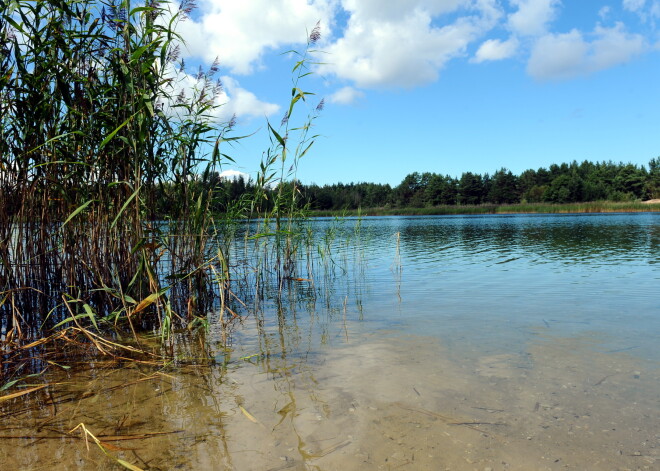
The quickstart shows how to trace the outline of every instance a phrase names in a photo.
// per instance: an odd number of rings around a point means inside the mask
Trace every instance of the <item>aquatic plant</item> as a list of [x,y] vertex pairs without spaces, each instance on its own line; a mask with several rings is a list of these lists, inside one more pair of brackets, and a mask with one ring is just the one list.
[[[323,105],[308,105],[309,115],[302,125],[293,125],[293,112],[312,95],[300,89],[300,80],[309,73],[309,54],[320,33],[317,25],[293,68],[293,87],[287,117],[278,130],[268,123],[273,145],[265,154],[254,194],[234,202],[223,220],[215,220],[212,210],[217,193],[212,180],[222,162],[231,160],[224,147],[241,137],[230,135],[236,121],[218,122],[216,99],[223,85],[214,78],[219,64],[191,75],[178,57],[183,39],[176,32],[177,24],[188,16],[195,3],[185,0],[179,5],[151,0],[137,5],[129,0],[114,3],[103,0],[0,0],[0,148],[0,340],[6,351],[14,351],[21,345],[48,338],[52,328],[84,337],[100,351],[109,353],[121,347],[119,342],[104,343],[110,330],[153,330],[166,340],[174,327],[204,325],[210,308],[219,300],[223,330],[236,315],[230,308],[235,272],[241,272],[230,253],[237,218],[262,218],[256,230],[247,236],[256,244],[265,238],[275,238],[274,249],[262,247],[264,262],[277,271],[279,282],[294,271],[296,219],[302,215],[295,173],[299,161],[313,145],[312,123]],[[196,85],[185,89],[183,79]]]

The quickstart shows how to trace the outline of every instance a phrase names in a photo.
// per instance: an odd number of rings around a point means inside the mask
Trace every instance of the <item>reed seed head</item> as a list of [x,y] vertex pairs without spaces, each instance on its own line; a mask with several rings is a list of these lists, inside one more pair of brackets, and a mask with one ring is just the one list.
[[320,21],[318,21],[315,26],[312,30],[309,36],[309,42],[310,44],[314,44],[318,42],[321,38],[321,34]]
[[214,96],[220,95],[223,91],[223,85],[221,80],[219,79],[217,79],[214,86],[213,91]]
[[190,17],[190,13],[197,7],[196,2],[196,0],[182,0],[179,7],[179,12],[180,10],[182,20],[184,20]]
[[169,63],[177,61],[180,55],[180,46],[181,45],[177,44],[172,48],[170,49],[166,57],[166,61]]
[[219,70],[220,62],[218,57],[217,56],[208,71],[207,75],[209,78],[216,74]]
[[154,9],[148,13],[149,18],[153,21],[154,20],[159,16],[159,11],[161,8],[161,2],[158,0],[151,0],[148,6]]
[[185,90],[181,90],[179,94],[177,95],[176,100],[175,99],[176,104],[181,104],[185,103],[186,97]]

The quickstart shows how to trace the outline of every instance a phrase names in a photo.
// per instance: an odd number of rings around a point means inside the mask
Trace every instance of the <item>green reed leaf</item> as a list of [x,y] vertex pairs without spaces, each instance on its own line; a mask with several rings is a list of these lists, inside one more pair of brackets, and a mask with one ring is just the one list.
[[110,229],[113,229],[118,221],[121,215],[132,201],[136,198],[140,190],[140,187],[138,187],[122,206],[120,210],[115,217],[110,226]]
[[88,200],[88,201],[84,203],[74,210],[63,223],[61,227],[62,228],[67,225],[67,223],[71,221],[75,216],[81,212],[95,200]]

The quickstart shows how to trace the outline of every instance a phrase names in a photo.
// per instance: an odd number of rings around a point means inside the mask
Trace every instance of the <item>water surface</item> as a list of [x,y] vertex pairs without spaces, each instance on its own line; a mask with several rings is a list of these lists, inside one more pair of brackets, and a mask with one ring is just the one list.
[[[100,362],[65,374],[46,373],[53,387],[20,400],[22,411],[4,409],[0,429],[0,437],[0,461],[10,469],[116,469],[118,464],[67,432],[81,422],[110,447],[108,452],[144,469],[291,470],[412,469],[657,469],[660,437],[660,300],[656,292],[660,282],[660,214],[612,214],[608,215],[551,215],[396,217],[312,221],[319,248],[312,250],[312,281],[288,282],[282,298],[265,301],[233,331],[231,354],[226,355],[219,344],[219,328],[213,321],[205,341],[216,363],[184,362],[165,369],[131,362]],[[198,355],[195,339],[183,338],[178,345],[191,357]]]

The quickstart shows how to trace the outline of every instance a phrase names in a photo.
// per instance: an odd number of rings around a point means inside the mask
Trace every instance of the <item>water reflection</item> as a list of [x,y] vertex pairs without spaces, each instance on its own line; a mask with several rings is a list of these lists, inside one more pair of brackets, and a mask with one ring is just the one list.
[[437,218],[403,219],[401,223],[402,244],[413,259],[418,260],[425,258],[428,262],[439,261],[450,261],[456,258],[467,257],[474,263],[504,261],[512,255],[531,258],[531,263],[557,262],[564,263],[584,262],[597,264],[624,261],[644,261],[648,263],[658,263],[660,255],[656,249],[660,241],[660,216],[651,213],[640,215],[555,215],[469,216]]

